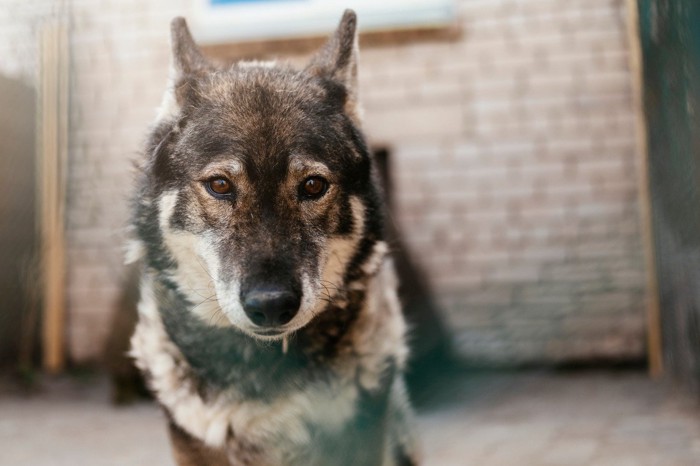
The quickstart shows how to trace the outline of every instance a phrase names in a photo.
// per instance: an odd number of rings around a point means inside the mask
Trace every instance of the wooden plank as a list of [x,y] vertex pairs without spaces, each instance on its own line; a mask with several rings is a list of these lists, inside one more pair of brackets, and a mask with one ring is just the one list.
[[[263,57],[275,57],[287,55],[309,54],[317,50],[328,40],[326,35],[311,36],[232,42],[217,44],[205,44],[200,47],[210,57],[224,61],[230,61],[242,59],[259,59]],[[449,26],[429,27],[418,27],[406,29],[380,30],[362,32],[359,37],[360,48],[399,46],[414,43],[424,43],[428,42],[441,43],[456,42],[464,32],[458,24]]]
[[643,62],[639,26],[638,0],[626,0],[627,12],[627,27],[629,50],[629,63],[632,79],[633,101],[635,120],[638,155],[638,202],[639,200],[646,273],[647,297],[647,328],[649,372],[652,377],[657,378],[663,375],[663,348],[661,324],[661,315],[658,280],[655,256],[655,246],[652,219],[651,192],[649,173],[649,157],[647,143],[647,129],[643,101]]

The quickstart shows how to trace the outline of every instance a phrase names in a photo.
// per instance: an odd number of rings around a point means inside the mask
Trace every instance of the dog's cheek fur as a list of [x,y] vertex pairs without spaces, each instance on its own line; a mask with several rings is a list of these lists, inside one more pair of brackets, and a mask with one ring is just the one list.
[[[181,191],[171,190],[163,193],[159,199],[159,213],[158,218],[164,244],[175,264],[169,269],[168,275],[171,280],[181,291],[193,306],[193,313],[209,325],[228,325],[227,319],[221,312],[216,293],[216,285],[220,268],[219,258],[215,249],[216,237],[202,230],[203,224],[193,225],[199,209],[190,203],[193,212],[185,212],[183,206],[188,204],[181,202]],[[182,228],[187,225],[194,231]]]
[[321,279],[320,284],[330,290],[331,298],[335,295],[334,291],[341,290],[344,286],[344,279],[347,265],[353,257],[364,232],[365,222],[365,208],[361,201],[356,197],[351,197],[349,203],[350,211],[346,214],[351,221],[346,223],[351,223],[350,231],[348,235],[338,236],[332,236],[327,239],[323,253]]

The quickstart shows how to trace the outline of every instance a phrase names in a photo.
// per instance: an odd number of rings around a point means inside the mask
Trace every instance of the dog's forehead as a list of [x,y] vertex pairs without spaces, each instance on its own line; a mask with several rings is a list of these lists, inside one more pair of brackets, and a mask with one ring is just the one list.
[[329,99],[328,90],[311,77],[301,72],[264,66],[244,66],[213,74],[201,87],[201,105],[191,113],[188,128],[182,141],[185,150],[203,157],[209,162],[219,159],[236,159],[249,171],[260,171],[264,165],[279,164],[300,170],[315,162],[320,162],[319,155],[326,153],[334,133],[341,131],[340,117],[343,105],[334,105]]
[[239,118],[252,118],[256,116],[270,116],[275,112],[284,112],[283,118],[295,117],[294,111],[318,111],[320,106],[327,107],[329,95],[328,88],[316,79],[305,72],[283,67],[254,65],[256,66],[235,66],[229,69],[213,73],[202,90],[203,95],[210,105],[230,113]]

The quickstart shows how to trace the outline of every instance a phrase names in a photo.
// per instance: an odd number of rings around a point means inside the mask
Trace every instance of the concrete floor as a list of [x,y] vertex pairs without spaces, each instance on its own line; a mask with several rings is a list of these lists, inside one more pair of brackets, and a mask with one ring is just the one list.
[[[445,390],[435,391],[420,411],[418,419],[426,456],[425,464],[438,466],[489,465],[700,465],[700,410],[694,400],[636,372],[576,372],[570,373],[522,372],[518,373],[473,374],[450,380]],[[106,381],[99,379],[88,382],[63,379],[49,382],[41,393],[30,396],[5,391],[0,394],[0,465],[92,465],[172,465],[161,412],[152,403],[141,403],[123,408],[114,408],[108,402]]]

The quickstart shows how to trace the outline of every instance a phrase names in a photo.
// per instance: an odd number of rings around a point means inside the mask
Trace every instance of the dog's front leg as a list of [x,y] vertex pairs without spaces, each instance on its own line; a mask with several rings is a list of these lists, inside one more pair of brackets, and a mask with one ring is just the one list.
[[170,420],[169,425],[169,430],[174,456],[178,466],[229,466],[230,464],[224,451],[222,450],[215,450],[205,445],[204,443],[190,435]]

